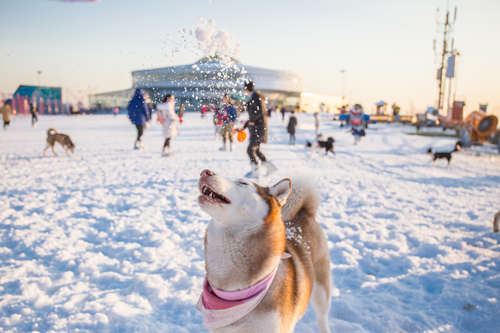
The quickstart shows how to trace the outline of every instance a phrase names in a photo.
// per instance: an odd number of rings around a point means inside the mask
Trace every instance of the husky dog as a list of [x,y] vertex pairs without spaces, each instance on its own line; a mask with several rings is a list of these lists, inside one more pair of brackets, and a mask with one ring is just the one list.
[[460,151],[462,147],[462,143],[459,141],[457,141],[453,150],[454,151],[448,152],[433,152],[431,147],[426,152],[432,156],[433,163],[434,162],[438,159],[446,159],[449,165],[450,162],[452,158],[452,153]]
[[314,154],[315,149],[324,149],[325,151],[325,155],[326,155],[330,152],[335,155],[334,148],[334,144],[335,140],[333,137],[329,137],[325,140],[323,135],[322,134],[318,134],[316,141],[314,144],[310,141],[306,141],[306,148],[310,148]]
[[198,199],[201,208],[213,218],[205,233],[204,245],[206,276],[202,293],[197,307],[202,312],[204,325],[213,332],[292,332],[297,322],[306,311],[310,298],[317,315],[320,333],[328,332],[328,314],[330,306],[330,262],[326,237],[315,217],[319,200],[312,185],[303,181],[294,183],[286,177],[271,187],[263,187],[245,180],[231,181],[208,170],[203,170],[199,182],[200,195]]
[[54,149],[55,143],[58,142],[65,150],[67,155],[69,156],[71,151],[72,154],[74,151],[75,146],[72,141],[70,137],[68,135],[57,132],[54,128],[50,128],[47,132],[47,140],[46,138],[47,145],[43,152],[44,157],[45,156],[47,149],[51,148],[54,155],[57,156],[57,154]]

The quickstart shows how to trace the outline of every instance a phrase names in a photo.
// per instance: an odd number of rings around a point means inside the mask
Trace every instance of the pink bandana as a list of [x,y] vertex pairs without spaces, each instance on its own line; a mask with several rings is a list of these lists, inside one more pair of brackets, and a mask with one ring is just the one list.
[[205,278],[203,290],[197,305],[198,310],[202,311],[203,319],[203,323],[207,329],[213,329],[227,326],[242,318],[253,310],[262,300],[273,281],[279,265],[271,272],[271,273],[262,280],[254,285],[242,290],[228,291],[217,289],[211,286],[208,280]]

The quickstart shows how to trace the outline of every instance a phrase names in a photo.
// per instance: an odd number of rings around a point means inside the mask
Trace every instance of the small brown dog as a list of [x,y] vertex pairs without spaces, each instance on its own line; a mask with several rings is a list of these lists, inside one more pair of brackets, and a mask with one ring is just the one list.
[[57,156],[57,154],[54,149],[55,143],[58,142],[65,150],[67,155],[70,156],[70,150],[72,154],[74,151],[75,146],[69,136],[65,134],[59,133],[53,128],[49,128],[47,132],[47,147],[44,149],[43,154],[45,157],[46,152],[49,147],[51,148],[54,155]]

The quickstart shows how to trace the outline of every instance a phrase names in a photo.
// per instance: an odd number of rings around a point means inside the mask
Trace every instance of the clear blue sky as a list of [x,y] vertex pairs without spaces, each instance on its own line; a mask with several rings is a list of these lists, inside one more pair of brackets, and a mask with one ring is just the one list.
[[[407,111],[412,105],[416,112],[436,101],[435,64],[431,41],[436,37],[435,11],[438,6],[444,11],[447,0],[395,1],[346,0],[302,1],[295,0],[257,1],[188,0],[184,1],[150,0],[102,0],[96,3],[68,3],[51,0],[1,0],[0,5],[2,16],[0,23],[0,92],[12,93],[19,84],[38,84],[63,86],[67,99],[80,98],[90,92],[101,92],[131,87],[131,70],[194,62],[198,56],[188,50],[179,54],[173,61],[165,56],[172,46],[169,42],[179,29],[195,27],[201,17],[215,19],[217,29],[227,30],[241,46],[240,60],[245,64],[293,71],[303,75],[306,91],[336,95],[341,95],[340,69],[346,68],[347,95],[349,100],[362,102],[368,110],[380,99],[400,103]],[[488,102],[491,110],[500,113],[500,44],[497,39],[500,32],[500,0],[450,1],[450,5],[459,5],[458,16],[455,32],[456,46],[462,54],[459,60],[457,97],[465,99],[469,111],[477,107],[478,102]],[[38,78],[37,70],[44,71]]]

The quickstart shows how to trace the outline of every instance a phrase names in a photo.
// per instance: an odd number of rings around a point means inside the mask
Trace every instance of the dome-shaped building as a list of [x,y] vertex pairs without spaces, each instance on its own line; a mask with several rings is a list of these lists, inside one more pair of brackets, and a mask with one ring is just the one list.
[[[226,61],[218,57],[205,57],[193,64],[175,66],[153,69],[133,71],[132,76],[133,88],[126,91],[115,92],[93,95],[90,99],[92,105],[110,108],[115,106],[122,107],[126,106],[125,96],[131,95],[133,89],[138,88],[148,92],[153,102],[159,102],[164,95],[170,93],[175,95],[177,104],[185,104],[188,110],[198,110],[202,104],[218,104],[224,93],[228,93],[235,99],[241,98],[243,91],[243,85],[246,80],[253,80],[257,90],[261,91],[271,103],[290,105],[298,103],[303,87],[303,78],[297,74],[285,71],[274,70],[251,66],[246,66],[233,59]],[[111,101],[114,105],[109,105]]]

